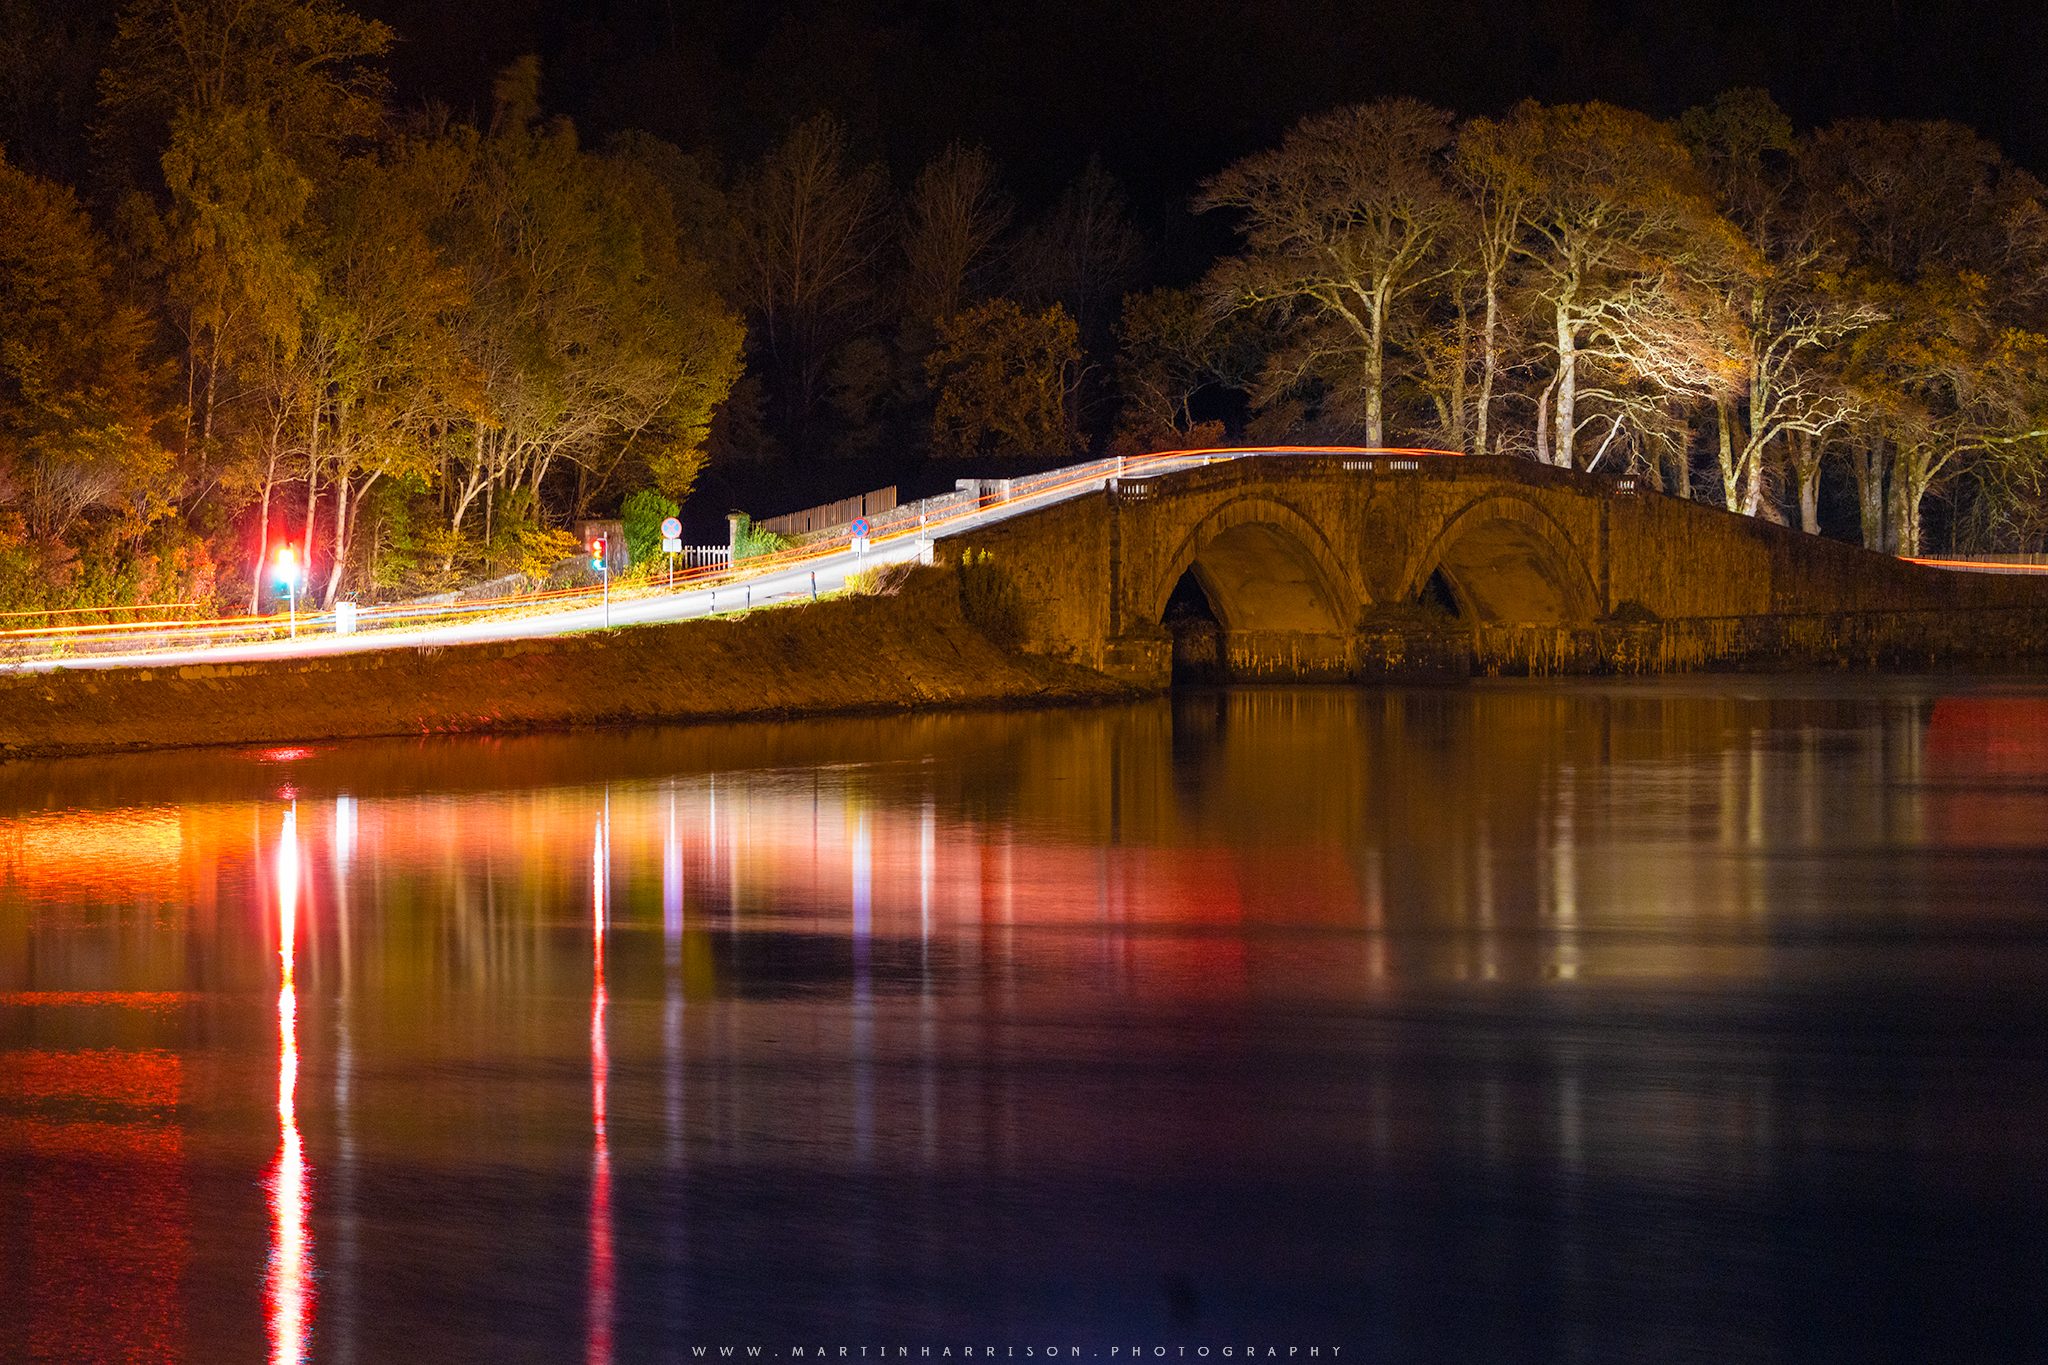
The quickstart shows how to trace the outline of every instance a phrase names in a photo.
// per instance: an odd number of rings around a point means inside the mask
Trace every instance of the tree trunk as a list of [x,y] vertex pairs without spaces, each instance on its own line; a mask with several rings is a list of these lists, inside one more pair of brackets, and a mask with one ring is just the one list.
[[1808,434],[1802,433],[1794,437],[1794,467],[1797,478],[1801,529],[1808,534],[1819,534],[1818,499],[1820,485],[1820,458],[1816,452],[1814,438]]
[[1683,441],[1666,443],[1670,466],[1673,495],[1689,500],[1694,500],[1694,491],[1691,481],[1689,446]]
[[1456,330],[1456,363],[1451,370],[1450,418],[1448,434],[1452,448],[1462,451],[1467,450],[1467,402],[1466,391],[1469,375],[1471,328],[1469,301],[1461,281],[1456,291],[1457,301]]
[[1717,433],[1717,450],[1725,507],[1730,512],[1739,511],[1741,502],[1740,473],[1735,454],[1734,428],[1736,419],[1730,402],[1724,398],[1715,401]]
[[344,575],[351,516],[350,471],[345,464],[340,473],[336,488],[332,561],[322,599],[322,610],[328,610],[332,608]]
[[1866,548],[1878,551],[1884,550],[1885,510],[1885,458],[1883,441],[1879,439],[1852,452],[1852,470],[1857,485],[1862,541]]
[[316,388],[312,404],[308,435],[307,458],[307,506],[303,537],[303,547],[300,573],[309,581],[313,565],[313,551],[315,543],[319,484],[319,441],[322,417],[322,405]]
[[1369,333],[1366,363],[1365,420],[1366,424],[1365,444],[1370,448],[1380,448],[1383,444],[1384,307],[1375,307],[1369,321]]
[[1497,372],[1498,284],[1496,272],[1489,270],[1486,277],[1482,345],[1482,374],[1476,410],[1472,454],[1484,455],[1490,452],[1490,412]]
[[1887,487],[1886,509],[1887,513],[1883,549],[1892,554],[1910,553],[1909,521],[1915,500],[1910,496],[1908,470],[1911,458],[1905,446],[1895,447]]
[[276,461],[274,455],[266,466],[259,499],[259,533],[249,610],[251,615],[260,615],[263,579],[268,554],[269,514],[273,490]]
[[1556,309],[1556,342],[1558,354],[1553,439],[1555,466],[1562,468],[1573,468],[1576,424],[1575,328],[1571,320],[1568,303],[1561,300]]
[[1917,556],[1923,553],[1922,514],[1924,499],[1932,480],[1924,453],[1916,450],[1910,453],[1901,446],[1893,478],[1893,486],[1898,496],[1896,553],[1905,556]]

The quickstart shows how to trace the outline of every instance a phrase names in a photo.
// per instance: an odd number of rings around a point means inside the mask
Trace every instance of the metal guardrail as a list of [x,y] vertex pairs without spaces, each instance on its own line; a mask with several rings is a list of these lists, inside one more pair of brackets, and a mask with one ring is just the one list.
[[[1130,474],[1155,472],[1177,464],[1292,455],[1364,457],[1367,469],[1379,461],[1419,470],[1422,457],[1456,457],[1459,452],[1409,448],[1385,448],[1273,446],[1172,451],[1088,461],[1016,480],[963,480],[955,491],[901,506],[870,520],[870,545],[916,535],[921,540],[991,508],[1025,504],[1048,495],[1102,489]],[[282,641],[294,627],[284,615],[186,621],[173,626],[151,623],[52,630],[0,631],[0,662],[50,662],[70,656]],[[360,609],[352,633],[359,635],[452,623],[481,613],[540,614],[595,605],[603,591],[596,585],[467,603]],[[706,562],[677,575],[673,587],[613,585],[612,601],[635,600],[723,586],[840,553],[851,543],[849,526],[799,546],[730,564],[728,547],[704,547]],[[334,631],[334,613],[298,613],[295,629],[311,634]],[[1137,485],[1147,497],[1152,489],[1148,481]]]

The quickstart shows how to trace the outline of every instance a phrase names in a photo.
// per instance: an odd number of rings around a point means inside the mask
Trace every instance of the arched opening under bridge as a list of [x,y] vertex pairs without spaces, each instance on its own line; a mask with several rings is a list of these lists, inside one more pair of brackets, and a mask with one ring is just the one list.
[[1263,676],[1298,676],[1304,664],[1311,669],[1341,674],[1346,650],[1345,624],[1337,593],[1314,554],[1291,529],[1268,521],[1241,521],[1200,542],[1167,593],[1160,619],[1172,640],[1175,681],[1204,681]]

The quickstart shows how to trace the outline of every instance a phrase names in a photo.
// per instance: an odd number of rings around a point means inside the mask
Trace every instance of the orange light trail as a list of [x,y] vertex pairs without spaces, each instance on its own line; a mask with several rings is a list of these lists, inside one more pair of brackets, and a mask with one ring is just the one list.
[[312,1264],[308,1218],[307,1172],[296,1115],[295,1094],[298,1065],[296,1031],[295,948],[300,862],[295,808],[286,811],[276,858],[281,985],[277,1004],[280,1042],[277,1100],[281,1140],[268,1185],[272,1225],[272,1249],[264,1287],[272,1365],[283,1365],[307,1360],[312,1310]]
[[[1194,459],[1292,455],[1356,458],[1462,458],[1463,452],[1420,447],[1260,446],[1200,448],[1157,452],[1125,458],[1113,476],[1102,467],[1109,461],[1093,461],[1085,474],[891,530],[870,539],[874,546],[917,538],[998,509],[1092,487],[1111,477],[1140,477],[1174,463]],[[151,632],[163,635],[163,648],[228,642],[227,637],[246,634],[282,635],[288,626],[285,614],[266,616],[217,617],[171,623],[146,621],[0,629],[0,640],[20,643],[113,640]],[[423,608],[402,606],[363,609],[356,618],[359,634],[404,622],[424,629],[434,622],[550,604],[569,606],[579,598],[595,603],[604,589],[593,585]],[[843,553],[851,541],[850,534],[749,558],[744,572],[730,564],[702,566],[676,573],[672,587],[614,590],[615,601],[645,600],[746,579],[771,570],[788,569]],[[325,618],[324,613],[305,617],[308,626]]]
[[2048,573],[2048,564],[2008,563],[1993,561],[1952,559],[1908,556],[1906,562],[1928,567],[1995,573]]

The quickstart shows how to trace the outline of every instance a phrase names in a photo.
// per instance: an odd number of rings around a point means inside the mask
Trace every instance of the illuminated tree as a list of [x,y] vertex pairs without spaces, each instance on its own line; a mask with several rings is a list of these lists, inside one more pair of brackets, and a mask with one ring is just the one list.
[[[1741,231],[1751,250],[1748,269],[1724,274],[1727,308],[1741,320],[1741,386],[1736,392],[1716,396],[1715,409],[1718,463],[1725,507],[1756,516],[1764,499],[1774,451],[1796,474],[1804,529],[1817,532],[1818,461],[1815,443],[1851,419],[1859,403],[1827,360],[1844,342],[1880,320],[1883,313],[1844,280],[1841,254],[1820,228],[1818,215],[1801,200],[1793,166],[1794,141],[1790,124],[1764,91],[1740,90],[1726,93],[1709,106],[1688,111],[1679,125],[1731,222]],[[1792,436],[1805,438],[1792,457]]]
[[1471,422],[1471,447],[1477,454],[1491,453],[1495,447],[1494,408],[1502,367],[1504,294],[1523,229],[1523,216],[1535,190],[1533,160],[1515,143],[1520,127],[1482,118],[1469,119],[1458,131],[1451,168],[1464,208],[1452,221],[1452,239],[1480,291],[1479,353],[1480,373]]
[[1196,202],[1197,210],[1236,209],[1246,250],[1213,271],[1208,288],[1224,307],[1266,307],[1297,315],[1324,343],[1297,354],[1297,370],[1351,353],[1358,357],[1366,443],[1383,444],[1387,345],[1394,309],[1438,271],[1432,259],[1455,210],[1442,166],[1451,141],[1451,115],[1416,101],[1397,97],[1306,119],[1288,133],[1279,148],[1249,156],[1206,182]]
[[1562,467],[1575,465],[1582,423],[1581,397],[1603,399],[1611,439],[1646,392],[1709,399],[1729,391],[1737,366],[1727,319],[1718,316],[1703,282],[1750,266],[1742,239],[1715,209],[1687,151],[1672,130],[1641,114],[1601,104],[1545,107],[1526,102],[1514,111],[1506,147],[1515,164],[1510,179],[1528,187],[1517,246],[1532,303],[1546,318],[1553,372],[1538,406],[1537,455]]
[[148,320],[112,293],[107,252],[69,190],[0,162],[0,392],[0,501],[19,515],[30,538],[49,543],[67,534],[90,512],[112,512],[133,535],[167,512],[174,489],[171,460],[153,435],[155,395],[143,357]]
[[937,347],[927,361],[929,379],[938,396],[932,430],[934,451],[946,455],[1046,455],[1067,453],[1074,443],[1067,402],[1080,356],[1077,325],[1057,303],[1033,315],[1007,299],[996,299],[940,322]]
[[684,250],[665,192],[644,166],[584,152],[567,121],[537,122],[537,68],[515,66],[500,83],[498,114],[488,137],[456,136],[468,159],[453,225],[468,303],[458,327],[465,362],[476,377],[478,401],[450,455],[449,525],[459,530],[480,498],[488,509],[497,490],[524,486],[537,500],[552,470],[571,467],[581,505],[627,460],[637,461],[669,495],[680,499],[696,476],[712,413],[737,378],[742,334],[714,288],[708,267]]
[[2037,338],[2048,326],[2048,216],[2041,184],[1968,129],[1949,123],[1857,120],[1836,124],[1814,135],[1801,150],[1801,172],[1824,230],[1847,252],[1851,272],[1886,320],[1859,335],[1845,353],[1844,376],[1862,397],[1861,410],[1842,438],[1857,483],[1866,545],[1914,554],[1922,544],[1922,506],[1927,495],[1990,455],[2009,460],[2039,443],[2042,408]]

